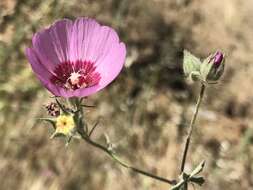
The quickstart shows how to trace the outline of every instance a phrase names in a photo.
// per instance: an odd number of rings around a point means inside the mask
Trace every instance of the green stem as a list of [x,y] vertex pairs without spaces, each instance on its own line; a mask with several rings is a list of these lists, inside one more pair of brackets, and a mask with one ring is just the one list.
[[[81,136],[83,140],[84,140],[91,145],[99,149],[105,153],[110,157],[117,163],[125,168],[126,168],[132,171],[140,174],[163,182],[171,185],[177,184],[175,180],[169,180],[165,178],[161,177],[145,171],[141,169],[136,168],[122,161],[113,151],[102,145],[94,141],[88,136],[89,132],[88,131],[84,131],[82,126],[78,126],[78,132]],[[82,108],[81,104],[78,104],[77,102],[77,108],[82,110]],[[79,119],[83,120],[83,116],[80,116]],[[85,125],[87,125],[83,122],[79,122],[77,123],[82,123]],[[82,114],[82,111],[80,111],[79,114]]]
[[184,150],[183,155],[182,161],[181,164],[181,173],[184,172],[185,164],[186,160],[189,147],[191,139],[191,137],[194,127],[195,122],[198,114],[199,108],[203,98],[205,90],[205,86],[206,85],[202,84],[200,92],[195,108],[195,110],[190,123],[190,128],[187,136]]
[[171,185],[175,184],[177,182],[174,180],[169,180],[165,178],[149,173],[141,169],[139,169],[129,165],[121,160],[117,155],[106,147],[97,143],[93,141],[87,136],[84,134],[80,133],[82,137],[83,141],[84,140],[91,145],[101,150],[107,154],[110,157],[117,163],[124,167],[133,171],[134,172],[147,176],[160,181],[167,183]]

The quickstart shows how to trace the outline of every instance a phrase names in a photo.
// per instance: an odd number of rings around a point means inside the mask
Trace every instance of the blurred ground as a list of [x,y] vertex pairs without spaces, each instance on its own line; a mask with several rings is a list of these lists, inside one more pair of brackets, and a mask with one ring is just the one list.
[[[125,159],[137,166],[169,178],[176,178],[179,171],[179,163],[181,159],[182,145],[199,87],[185,83],[181,68],[183,48],[187,48],[195,54],[203,57],[219,48],[227,53],[227,64],[226,73],[221,83],[209,88],[199,115],[198,125],[191,148],[187,167],[188,171],[204,158],[208,161],[204,171],[207,181],[202,189],[210,190],[237,189],[248,190],[253,188],[253,145],[253,96],[252,91],[253,73],[253,0],[247,0],[142,0],[25,0],[0,0],[0,173],[0,189],[9,190],[17,189],[22,190],[76,190],[83,189],[106,190],[155,189],[166,190],[169,186],[144,177],[130,173],[111,161],[102,153],[82,142],[75,141],[66,149],[62,140],[49,140],[49,131],[45,123],[37,123],[36,118],[45,115],[43,107],[50,99],[50,94],[43,89],[33,74],[24,54],[25,47],[29,46],[32,34],[60,18],[74,18],[80,16],[94,17],[103,23],[115,27],[128,47],[128,56],[126,66],[117,80],[108,88],[88,99],[88,103],[98,105],[95,109],[87,110],[86,114],[90,124],[95,123],[98,118],[102,118],[100,125],[110,137],[120,155]],[[94,138],[99,138],[102,134],[101,130]]]

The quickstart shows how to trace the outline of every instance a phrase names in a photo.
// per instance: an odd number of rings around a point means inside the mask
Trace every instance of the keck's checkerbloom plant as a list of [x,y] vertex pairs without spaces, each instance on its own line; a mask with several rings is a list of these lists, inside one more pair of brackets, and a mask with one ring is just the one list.
[[[212,84],[216,84],[224,72],[225,62],[225,55],[219,51],[202,60],[185,50],[183,67],[185,75],[194,82],[200,82],[201,86],[199,95],[192,118],[190,122],[188,135],[185,142],[179,176],[179,180],[171,180],[151,173],[145,170],[137,168],[123,161],[119,158],[109,137],[105,135],[106,142],[102,144],[93,139],[92,135],[96,130],[97,123],[91,127],[84,116],[84,107],[92,107],[85,104],[86,97],[102,89],[115,79],[120,72],[124,64],[126,56],[126,48],[124,43],[120,41],[117,33],[110,27],[100,25],[97,21],[87,18],[79,18],[73,21],[68,19],[59,20],[49,27],[35,34],[32,39],[32,47],[26,49],[26,55],[37,77],[41,82],[50,92],[56,96],[54,102],[49,103],[46,107],[49,117],[40,118],[40,120],[48,122],[55,129],[50,138],[64,137],[67,146],[73,138],[83,141],[98,149],[106,154],[117,163],[123,167],[139,174],[171,185],[171,190],[188,190],[188,184],[196,184],[201,185],[206,181],[203,177],[199,175],[203,169],[205,162],[202,160],[198,166],[190,172],[185,173],[185,165],[187,161],[187,154],[189,149],[191,138],[201,103],[203,99],[206,87]],[[59,96],[64,98],[57,98]]]
[[110,27],[101,25],[95,20],[87,18],[79,18],[73,21],[68,19],[59,20],[50,27],[35,34],[32,39],[32,47],[26,49],[26,55],[36,75],[43,85],[52,93],[57,96],[61,96],[66,98],[73,97],[86,97],[102,89],[115,79],[123,67],[126,55],[126,48],[124,43],[120,41],[117,33]]

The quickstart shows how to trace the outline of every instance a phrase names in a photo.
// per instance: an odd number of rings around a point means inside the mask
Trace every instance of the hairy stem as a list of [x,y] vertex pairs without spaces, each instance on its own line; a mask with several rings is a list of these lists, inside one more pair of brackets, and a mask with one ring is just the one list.
[[175,180],[169,180],[165,178],[155,175],[151,173],[149,173],[141,169],[139,169],[129,165],[121,160],[115,153],[106,147],[102,145],[97,143],[89,138],[89,137],[84,134],[81,134],[83,140],[84,140],[91,145],[101,150],[107,154],[109,156],[115,161],[122,166],[133,171],[134,172],[147,176],[160,181],[167,183],[171,185],[175,184]]
[[[91,139],[89,135],[89,132],[85,130],[83,130],[83,126],[78,126],[78,132],[81,136],[84,141],[102,151],[105,153],[117,163],[125,168],[130,170],[134,172],[142,175],[147,176],[156,180],[172,185],[176,184],[176,181],[174,180],[169,180],[163,177],[161,177],[137,168],[130,165],[124,162],[116,155],[114,151],[113,151],[107,147],[96,142]],[[84,108],[77,102],[77,108],[81,110]],[[86,125],[85,122],[81,121],[82,122],[77,122]],[[83,120],[83,116],[77,118]],[[84,112],[82,111],[78,112],[81,114]]]
[[194,127],[195,123],[198,113],[200,106],[201,103],[204,95],[205,90],[205,86],[206,85],[202,84],[200,92],[195,108],[195,110],[190,123],[190,128],[187,136],[186,141],[184,148],[183,156],[181,164],[181,173],[184,172],[185,164],[186,160],[189,147],[191,139],[192,134]]

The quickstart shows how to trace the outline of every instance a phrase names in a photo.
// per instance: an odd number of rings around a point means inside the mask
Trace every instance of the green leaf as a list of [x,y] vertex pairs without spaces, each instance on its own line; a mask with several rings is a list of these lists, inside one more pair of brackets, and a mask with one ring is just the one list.
[[190,178],[195,176],[201,172],[202,172],[205,165],[205,161],[203,160],[204,161],[200,161],[202,162],[198,165],[197,166],[191,173],[189,177]]
[[195,176],[197,177],[192,177],[190,180],[190,181],[199,185],[200,186],[202,186],[204,184],[205,180],[202,176]]
[[179,182],[175,185],[171,187],[171,190],[183,190],[185,186],[185,185],[188,181],[189,175],[183,172],[180,176],[179,178],[180,178]]
[[203,177],[199,177],[195,175],[198,175],[201,171],[202,173],[205,163],[205,161],[203,161],[199,164],[198,164],[196,168],[192,171],[190,175],[186,174],[187,173],[183,173],[180,175],[180,179],[179,181],[176,185],[172,186],[171,190],[185,190],[188,182],[192,182],[197,184],[201,186],[205,181]]
[[181,180],[180,182],[175,185],[171,187],[171,190],[181,190],[186,182],[185,180]]

